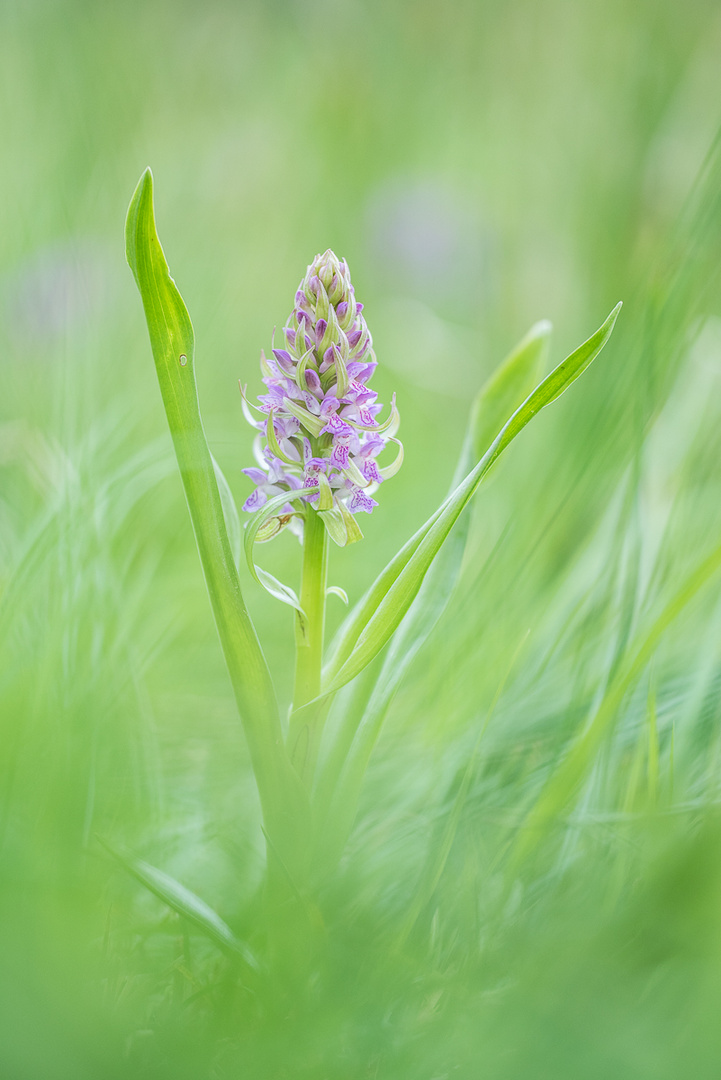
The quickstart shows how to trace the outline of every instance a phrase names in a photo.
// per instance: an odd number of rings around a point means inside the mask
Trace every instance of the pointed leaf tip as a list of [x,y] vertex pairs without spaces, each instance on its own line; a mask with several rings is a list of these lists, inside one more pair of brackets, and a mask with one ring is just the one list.
[[153,190],[153,181],[151,169],[147,167],[142,174],[137,184],[129,205],[126,218],[125,233],[126,259],[138,284],[138,249],[141,231],[147,227],[148,221],[152,222],[154,231]]
[[[510,416],[479,461],[440,507],[404,546],[382,572],[349,617],[333,656],[326,669],[325,695],[333,694],[358,674],[371,662],[393,634],[418,593],[427,571],[459,516],[496,460],[537,413],[559,397],[585,371],[607,342],[621,307],[620,302],[591,337],[553,369]],[[523,369],[528,350],[529,337],[504,362],[481,395],[481,401],[489,393],[503,387],[509,377],[514,396],[521,386],[515,382],[517,364]]]
[[178,364],[188,369],[188,357],[191,365],[194,348],[194,334],[189,314],[175,283],[170,275],[168,266],[157,232],[154,211],[152,171],[147,167],[137,185],[129,206],[125,226],[126,257],[142,297],[155,361],[166,369],[166,374],[173,374]]

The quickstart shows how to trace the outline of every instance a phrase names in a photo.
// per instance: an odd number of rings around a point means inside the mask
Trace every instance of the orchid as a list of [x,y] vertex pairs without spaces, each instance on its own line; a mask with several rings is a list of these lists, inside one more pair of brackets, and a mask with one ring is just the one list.
[[[395,437],[400,419],[393,399],[387,421],[380,423],[377,393],[367,385],[377,365],[370,334],[363,315],[363,304],[356,300],[347,263],[328,249],[312,261],[296,293],[294,308],[283,329],[284,347],[272,349],[272,360],[261,353],[260,367],[267,393],[260,396],[255,417],[243,391],[245,417],[258,434],[254,446],[257,465],[243,470],[256,486],[243,505],[243,511],[257,512],[284,491],[290,497],[273,516],[265,516],[257,540],[270,540],[289,525],[302,537],[304,513],[297,504],[307,503],[320,513],[329,536],[342,547],[361,538],[362,532],[352,517],[360,512],[370,513],[379,504],[373,497],[379,485],[397,472],[403,461],[403,447]],[[377,458],[392,440],[399,447],[394,462],[380,466]]]
[[[343,546],[360,538],[356,515],[376,509],[378,487],[401,467],[403,449],[395,438],[399,421],[394,399],[386,419],[369,382],[377,364],[360,302],[356,301],[347,263],[329,250],[313,259],[301,283],[279,347],[260,359],[265,392],[253,408],[243,392],[243,410],[256,432],[254,465],[244,471],[255,486],[242,508],[249,513],[243,542],[250,573],[268,592],[296,610],[295,684],[288,722],[283,723],[273,679],[242,595],[237,555],[240,521],[231,490],[205,442],[195,382],[194,332],[187,309],[170,274],[155,228],[151,172],[144,172],[129,208],[126,230],[127,257],[142,296],[160,386],[211,603],[247,740],[261,805],[267,848],[266,912],[271,961],[292,979],[303,977],[322,920],[316,906],[319,885],[337,866],[352,826],[365,772],[389,704],[411,659],[427,639],[453,593],[464,555],[469,503],[498,458],[534,416],[561,395],[598,355],[612,332],[620,303],[589,339],[538,382],[548,348],[550,324],[537,323],[479,391],[471,411],[467,435],[448,498],[406,542],[352,609],[328,649],[324,637],[326,598],[331,589],[327,586],[328,538]],[[150,866],[132,864],[129,869],[176,910],[191,913],[195,924],[253,966],[257,961],[205,903]],[[254,543],[272,538],[290,526],[303,540],[300,595],[254,564]],[[361,694],[338,694],[365,671]],[[380,459],[391,441],[398,446],[394,462],[382,464]],[[369,666],[388,645],[383,664]],[[335,709],[335,722],[328,731],[325,719]]]

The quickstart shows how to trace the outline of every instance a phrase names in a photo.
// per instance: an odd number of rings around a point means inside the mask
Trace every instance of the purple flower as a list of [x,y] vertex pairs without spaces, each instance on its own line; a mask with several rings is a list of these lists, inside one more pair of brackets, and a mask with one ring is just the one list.
[[242,507],[243,511],[252,512],[260,508],[268,499],[267,493],[259,485],[246,500]]
[[325,426],[321,431],[321,435],[327,433],[335,437],[349,438],[353,432],[352,427],[343,420],[336,412],[331,413]]
[[333,466],[341,470],[348,468],[349,462],[350,450],[349,446],[342,443],[336,440],[331,453],[330,461]]
[[370,513],[374,507],[379,504],[364,491],[359,488],[352,493],[349,504],[349,509],[354,513],[359,511],[359,510]]
[[272,351],[277,363],[284,372],[292,376],[296,367],[290,354],[287,350],[277,349],[273,348]]
[[307,503],[318,502],[320,475],[325,475],[337,510],[342,502],[349,513],[371,512],[378,503],[371,497],[384,478],[374,458],[383,451],[397,427],[397,414],[392,404],[391,428],[377,419],[382,410],[375,391],[367,385],[377,365],[370,333],[362,314],[363,305],[356,300],[347,263],[329,250],[314,259],[295,295],[294,308],[283,330],[284,348],[272,348],[272,360],[261,354],[261,366],[266,392],[258,398],[258,418],[245,414],[267,444],[256,451],[258,466],[243,471],[256,486],[242,508],[250,513],[259,509],[275,496],[313,487],[318,490],[281,507],[278,531],[291,521],[297,529]]
[[363,474],[369,482],[375,482],[380,484],[382,482],[382,478],[379,472],[378,466],[374,459],[369,458],[364,461],[362,469]]

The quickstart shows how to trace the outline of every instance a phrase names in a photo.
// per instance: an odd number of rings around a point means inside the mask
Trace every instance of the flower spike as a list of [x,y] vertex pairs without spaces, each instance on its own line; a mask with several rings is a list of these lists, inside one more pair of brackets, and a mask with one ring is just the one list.
[[[256,539],[272,539],[289,521],[299,533],[309,504],[320,514],[333,541],[342,546],[363,536],[353,517],[360,511],[370,513],[377,504],[370,494],[399,470],[403,457],[403,447],[395,437],[400,420],[393,397],[388,419],[381,424],[376,416],[383,410],[368,382],[376,366],[371,336],[362,313],[363,305],[356,301],[347,263],[329,249],[314,258],[296,292],[294,307],[281,334],[284,347],[276,348],[274,333],[270,358],[261,353],[261,375],[268,392],[259,397],[255,417],[243,392],[244,417],[260,434],[259,468],[244,470],[257,486],[242,508],[253,514],[287,491],[288,499],[276,521],[266,519]],[[391,441],[400,447],[394,462],[382,467],[375,460]],[[291,502],[298,499],[299,489],[306,489],[291,516]]]

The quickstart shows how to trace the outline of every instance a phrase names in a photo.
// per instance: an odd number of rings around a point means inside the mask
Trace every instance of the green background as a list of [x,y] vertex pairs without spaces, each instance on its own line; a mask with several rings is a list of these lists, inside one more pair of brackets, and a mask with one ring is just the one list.
[[[0,1074],[11,1080],[130,1077],[665,1077],[717,1075],[721,865],[718,826],[719,580],[711,578],[662,635],[559,810],[513,860],[519,830],[577,734],[628,667],[645,630],[718,540],[721,173],[713,148],[719,119],[721,19],[715,2],[521,0],[463,2],[80,3],[0,3],[0,959]],[[126,846],[194,889],[249,938],[264,846],[248,759],[211,617],[157,388],[140,302],[122,250],[125,208],[145,165],[153,167],[159,236],[196,328],[199,394],[209,440],[240,505],[250,491],[251,432],[242,419],[237,380],[260,392],[259,354],[286,318],[307,263],[328,246],[347,259],[376,346],[380,399],[397,393],[406,464],[382,489],[362,544],[332,554],[330,579],[355,598],[447,492],[474,393],[534,320],[552,319],[554,364],[592,332],[619,298],[626,302],[611,342],[585,378],[519,438],[478,496],[461,587],[397,697],[374,761],[350,850],[323,903],[330,942],[324,978],[306,1003],[279,1013],[236,984],[212,946],[191,934],[107,856],[97,837]],[[292,619],[244,575],[244,590],[282,696],[291,694]],[[262,549],[262,565],[297,585],[300,549],[289,535]],[[330,597],[330,625],[338,625],[342,604]]]

